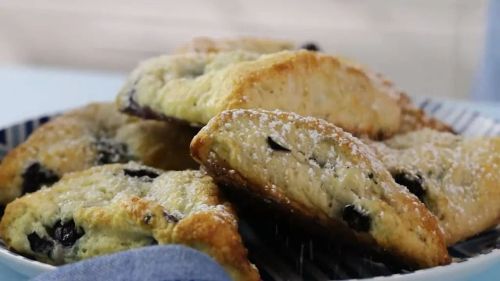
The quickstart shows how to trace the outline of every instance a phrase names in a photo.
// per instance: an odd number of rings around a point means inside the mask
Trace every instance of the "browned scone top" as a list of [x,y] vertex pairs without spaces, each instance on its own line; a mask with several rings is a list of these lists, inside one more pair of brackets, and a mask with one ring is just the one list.
[[112,103],[95,103],[66,113],[50,121],[39,128],[23,143],[8,153],[0,165],[0,205],[6,204],[22,194],[34,191],[44,185],[51,185],[66,173],[86,169],[93,166],[111,163],[127,162],[133,160],[155,167],[170,170],[175,170],[198,167],[189,155],[189,144],[192,137],[196,134],[197,130],[189,127],[176,124],[154,121],[145,121],[120,113]]
[[45,188],[17,199],[8,205],[0,224],[0,235],[8,247],[22,254],[31,256],[40,261],[52,264],[63,264],[130,249],[158,244],[183,244],[205,252],[219,262],[234,280],[249,281],[260,280],[257,268],[248,261],[246,249],[238,232],[238,221],[231,205],[223,199],[218,188],[213,182],[212,178],[200,171],[162,171],[131,162],[127,164],[110,164],[64,175],[62,179],[50,188]]
[[241,50],[264,54],[269,53],[273,53],[285,50],[294,50],[296,45],[289,41],[285,40],[270,39],[253,37],[225,38],[218,39],[207,37],[194,37],[191,41],[180,46],[174,52],[175,54],[196,53],[214,53]]
[[132,73],[119,94],[117,101],[119,106],[123,111],[144,117],[161,119],[170,118],[179,119],[191,123],[203,125],[220,112],[228,109],[247,108],[278,109],[324,119],[341,127],[357,135],[365,135],[376,139],[389,137],[399,131],[402,117],[399,102],[390,92],[394,90],[387,86],[385,81],[356,64],[342,58],[309,51],[285,51],[266,55],[237,51],[212,54],[190,54],[157,57],[141,63]]
[[399,186],[368,147],[341,129],[325,121],[310,117],[302,117],[297,114],[262,110],[229,110],[218,115],[201,130],[191,143],[191,153],[220,184],[236,190],[248,191],[272,202],[281,209],[288,209],[290,213],[308,217],[310,221],[319,222],[331,235],[346,234],[365,245],[382,249],[415,267],[428,267],[450,263],[443,235],[436,219],[415,196]]
[[446,133],[425,129],[394,137],[381,143],[375,142],[370,143],[376,154],[398,183],[406,187],[420,199],[438,219],[445,233],[447,245],[451,245],[497,225],[500,221],[500,137],[467,138]]
[[[240,50],[264,54],[276,53],[285,50],[293,50],[299,48],[290,41],[271,39],[267,39],[251,37],[216,39],[208,37],[196,37],[176,50],[175,54],[181,54],[193,52],[198,53],[214,53]],[[425,128],[430,128],[438,131],[453,132],[452,127],[427,114],[412,103],[410,98],[404,93],[395,88],[394,84],[388,79],[381,74],[367,71],[366,74],[372,76],[371,79],[383,81],[382,84],[387,89],[383,90],[397,100],[401,108],[401,125],[398,134],[409,132]],[[316,50],[318,47],[313,44],[306,44],[300,48]],[[359,68],[366,70],[368,68],[359,66]]]

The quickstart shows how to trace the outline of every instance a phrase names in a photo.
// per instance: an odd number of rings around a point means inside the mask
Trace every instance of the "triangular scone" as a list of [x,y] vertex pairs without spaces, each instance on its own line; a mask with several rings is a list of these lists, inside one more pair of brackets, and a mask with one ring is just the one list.
[[197,163],[193,161],[189,155],[189,143],[198,130],[182,124],[143,120],[120,113],[114,103],[94,103],[65,113],[48,122],[39,128],[23,143],[9,152],[0,164],[0,206],[3,206],[23,194],[36,191],[43,185],[50,185],[54,183],[66,173],[83,170],[95,166],[113,163],[125,163],[131,160],[137,161],[153,167],[169,170],[181,170],[191,168],[197,168]]
[[[240,50],[264,54],[276,53],[285,50],[289,50],[300,49],[291,42],[282,40],[247,37],[229,39],[215,39],[207,37],[197,37],[177,49],[176,54],[193,53],[214,53]],[[413,105],[410,98],[404,93],[396,89],[392,82],[379,73],[370,72],[365,70],[367,75],[376,76],[371,79],[382,81],[382,85],[386,86],[385,92],[393,96],[398,102],[402,111],[402,116],[401,125],[398,134],[409,132],[424,128],[429,128],[440,131],[454,132],[450,126],[427,114],[422,110]],[[302,49],[314,50],[318,51],[319,47],[312,43],[308,43],[300,47]],[[358,66],[359,70],[366,67]]]
[[342,233],[367,245],[372,245],[384,250],[413,266],[428,267],[448,263],[449,259],[443,236],[436,219],[415,196],[396,184],[389,173],[366,145],[334,125],[319,119],[288,113],[259,110],[230,110],[220,114],[209,122],[191,142],[191,153],[205,168],[219,184],[249,191],[278,206],[289,210],[292,215],[304,216],[322,225],[332,235]]
[[292,50],[296,48],[295,44],[289,41],[283,40],[259,38],[255,37],[245,37],[235,38],[217,39],[206,37],[197,37],[177,48],[174,53],[178,54],[193,53],[215,53],[232,51],[236,50],[240,50],[258,53],[262,54],[273,53],[285,50]]
[[0,235],[9,248],[50,264],[62,264],[134,248],[157,244],[183,244],[203,251],[220,263],[235,280],[259,280],[258,270],[247,260],[247,251],[238,232],[237,218],[230,204],[221,199],[219,190],[210,177],[199,171],[175,171],[165,172],[133,163],[107,165],[65,175],[60,181],[50,188],[46,188],[19,198],[8,205],[0,225]]
[[333,123],[356,135],[366,135],[378,139],[390,136],[399,130],[402,118],[399,100],[388,92],[395,90],[386,85],[385,80],[353,63],[341,58],[310,51],[287,51],[266,55],[238,51],[213,54],[190,54],[157,57],[144,62],[131,74],[126,85],[122,88],[118,97],[118,104],[123,111],[147,118],[170,118],[183,120],[195,124],[205,124],[213,117],[226,109],[247,108],[278,109],[321,118]]
[[438,219],[445,233],[446,240],[449,245],[479,233],[500,223],[500,137],[482,138],[466,138],[450,134],[425,129],[392,138],[383,143],[371,143],[370,145],[398,183],[405,186],[421,200]]

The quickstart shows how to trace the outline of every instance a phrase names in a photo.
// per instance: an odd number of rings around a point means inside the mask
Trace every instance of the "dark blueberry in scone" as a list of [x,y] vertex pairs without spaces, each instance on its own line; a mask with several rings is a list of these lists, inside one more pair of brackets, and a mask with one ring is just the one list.
[[107,139],[102,139],[98,140],[95,144],[97,152],[97,157],[96,162],[98,165],[118,163],[125,163],[132,159],[128,156],[127,149],[128,151],[126,144],[121,143]]
[[412,193],[419,198],[420,201],[424,202],[425,196],[425,190],[423,187],[423,180],[421,175],[419,174],[414,175],[404,172],[398,172],[394,174],[393,175],[394,179],[397,183],[406,187]]
[[364,232],[368,232],[370,229],[371,225],[371,221],[370,216],[363,211],[358,208],[357,209],[355,205],[349,205],[345,206],[342,213],[342,217],[345,222],[349,225],[349,227],[357,231]]
[[166,220],[170,222],[175,223],[179,222],[180,219],[175,215],[165,211],[164,210],[163,214]]
[[27,167],[22,176],[23,181],[22,186],[23,193],[29,193],[33,192],[37,190],[41,187],[45,185],[45,186],[49,186],[53,184],[59,180],[59,176],[51,170],[46,168],[39,163],[35,162]]
[[144,169],[134,170],[128,169],[124,169],[124,174],[130,177],[142,178],[146,178],[146,180],[151,181],[159,176],[159,174],[153,171]]
[[63,222],[59,220],[55,224],[51,230],[50,228],[49,234],[53,239],[57,241],[61,244],[66,247],[74,245],[77,240],[85,234],[82,228],[76,227],[75,222],[72,220],[63,223]]
[[436,219],[418,199],[395,182],[391,175],[368,147],[355,137],[332,124],[321,119],[300,116],[293,113],[255,109],[227,110],[213,118],[195,137],[191,143],[191,153],[215,179],[220,185],[242,194],[252,193],[259,197],[263,203],[270,202],[270,206],[275,205],[277,211],[285,211],[288,215],[302,218],[321,225],[325,232],[334,239],[341,236],[363,243],[370,249],[380,249],[393,255],[413,266],[426,267],[449,263],[449,258],[443,236]]
[[310,42],[306,43],[301,46],[301,49],[305,49],[311,51],[321,51],[321,50],[318,46],[317,44]]
[[45,239],[39,236],[36,232],[33,232],[29,234],[28,233],[27,237],[30,247],[32,251],[38,254],[48,255],[52,250],[54,248],[54,244],[51,240]]
[[282,145],[281,145],[270,137],[269,135],[267,138],[267,142],[270,148],[276,151],[279,151],[290,152],[290,150]]

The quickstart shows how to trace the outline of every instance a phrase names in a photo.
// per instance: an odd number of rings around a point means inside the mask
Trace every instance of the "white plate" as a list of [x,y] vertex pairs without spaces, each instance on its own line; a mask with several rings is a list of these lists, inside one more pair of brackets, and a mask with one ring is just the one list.
[[500,264],[500,249],[497,249],[488,254],[480,255],[463,262],[453,263],[449,265],[436,267],[423,270],[419,270],[409,274],[397,274],[386,277],[378,277],[364,280],[383,281],[419,281],[442,280],[454,280],[452,281],[470,280],[475,276],[488,269],[495,264]]
[[14,271],[19,273],[30,278],[34,277],[42,273],[53,270],[57,267],[29,259],[22,256],[14,253],[8,250],[1,244],[0,249],[0,263],[5,265],[10,268]]

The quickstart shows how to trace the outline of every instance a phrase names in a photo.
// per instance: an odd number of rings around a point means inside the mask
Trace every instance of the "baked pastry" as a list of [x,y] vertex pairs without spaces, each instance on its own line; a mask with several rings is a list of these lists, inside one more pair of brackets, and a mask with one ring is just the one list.
[[[190,42],[178,48],[175,54],[196,53],[214,53],[240,50],[264,54],[274,53],[285,50],[303,49],[313,51],[320,51],[320,48],[315,43],[309,42],[304,44],[299,47],[289,41],[256,38],[248,37],[228,39],[214,39],[207,37],[197,37]],[[400,134],[425,128],[431,128],[435,130],[442,131],[453,132],[452,127],[433,117],[428,115],[422,110],[414,106],[408,96],[394,87],[393,83],[380,74],[366,72],[366,74],[371,76],[376,81],[381,81],[380,86],[386,87],[385,92],[392,96],[399,104],[401,108],[401,125],[398,133]]]
[[500,219],[500,137],[467,139],[463,137],[441,132],[427,129],[397,136],[382,143],[371,143],[370,145],[393,176],[396,182],[404,186],[418,197],[438,219],[441,226],[444,230],[447,244],[451,245],[481,232],[498,224]]
[[416,197],[395,183],[391,176],[369,148],[356,138],[324,120],[276,111],[254,110],[230,110],[217,115],[196,135],[191,144],[191,153],[218,183],[231,189],[255,194],[295,216],[301,216],[318,223],[333,236],[340,233],[356,240],[365,245],[373,245],[392,254],[412,266],[427,267],[448,263],[449,259],[442,233],[435,218]]
[[43,185],[50,185],[54,183],[64,174],[69,172],[83,170],[93,166],[110,163],[127,162],[131,160],[136,160],[157,168],[177,170],[198,167],[189,155],[189,143],[198,130],[177,124],[153,121],[145,121],[122,114],[117,110],[114,104],[108,103],[100,103],[86,106],[67,113],[45,124],[34,132],[27,141],[8,153],[0,165],[0,205],[4,205],[22,194],[35,191]]
[[120,92],[117,100],[122,111],[147,118],[166,119],[179,119],[195,124],[205,124],[217,114],[227,109],[248,108],[278,109],[321,118],[333,123],[357,135],[367,135],[372,138],[384,138],[392,135],[398,131],[401,125],[401,110],[398,99],[393,98],[397,93],[389,94],[393,89],[387,86],[385,81],[355,64],[340,58],[310,51],[287,51],[266,55],[238,51],[213,54],[189,54],[173,56],[163,56],[143,62],[130,76],[127,82]]
[[258,270],[247,260],[247,251],[243,244],[237,228],[237,219],[230,204],[221,199],[219,190],[210,177],[199,171],[173,171],[165,172],[131,162],[127,164],[113,164],[91,168],[87,170],[64,175],[62,179],[50,188],[45,188],[17,199],[7,206],[0,225],[0,235],[9,248],[47,263],[58,265],[133,248],[157,244],[183,244],[204,251],[220,263],[235,280],[259,280]]
[[189,42],[177,48],[174,53],[178,54],[193,53],[215,53],[239,50],[241,50],[263,54],[269,53],[273,53],[285,50],[292,50],[296,48],[294,43],[284,40],[269,39],[250,37],[233,38],[223,39],[215,39],[207,37],[196,37]]

